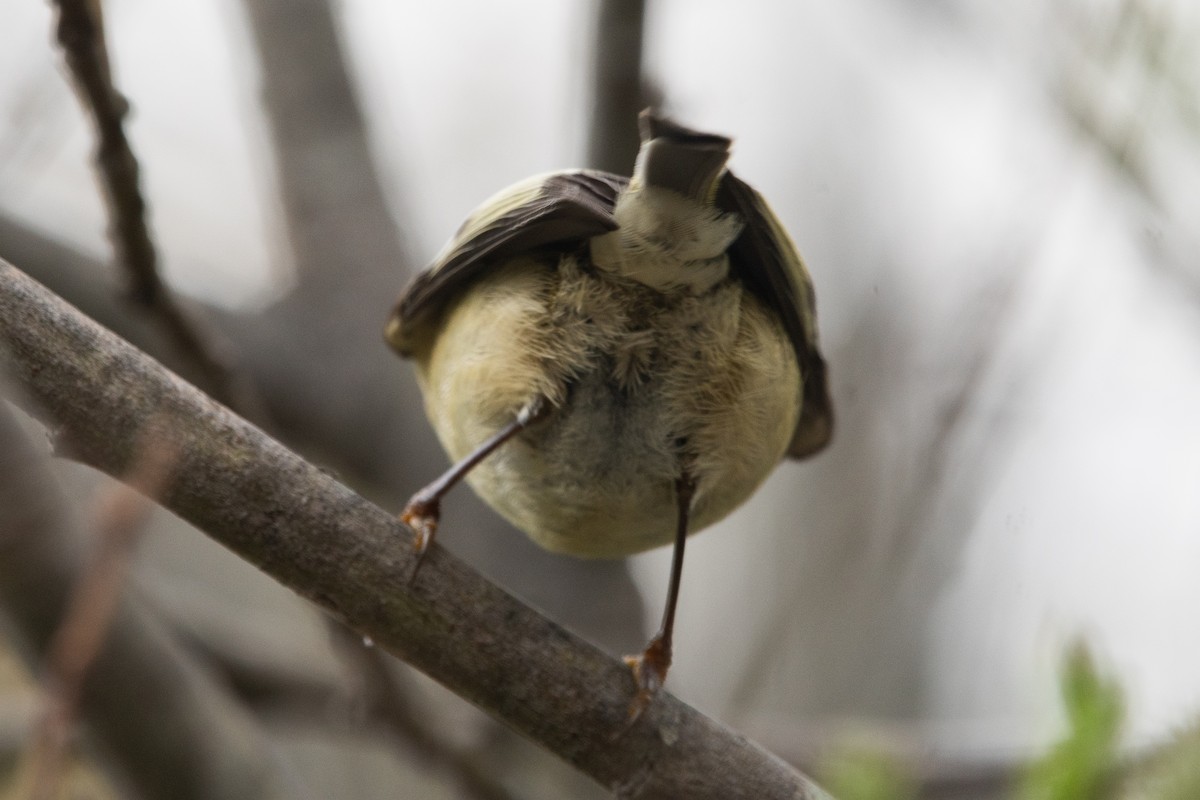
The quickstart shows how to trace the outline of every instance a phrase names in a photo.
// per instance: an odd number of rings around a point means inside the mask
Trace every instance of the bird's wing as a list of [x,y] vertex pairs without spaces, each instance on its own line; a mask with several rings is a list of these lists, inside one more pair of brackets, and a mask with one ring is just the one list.
[[811,279],[795,246],[770,207],[757,191],[727,171],[722,179],[717,192],[716,203],[722,210],[736,212],[744,222],[743,232],[728,250],[732,271],[780,316],[797,356],[803,386],[800,419],[787,453],[794,458],[808,457],[823,449],[831,438],[833,427],[832,407],[827,387],[826,366],[818,345],[814,291]]
[[472,279],[503,260],[519,254],[554,245],[563,246],[614,230],[618,227],[613,215],[616,198],[628,182],[627,178],[596,170],[572,170],[536,176],[509,187],[488,200],[466,220],[432,265],[418,275],[402,293],[388,322],[385,335],[392,347],[402,354],[409,355],[415,333],[423,324],[435,318],[447,301],[458,295]]

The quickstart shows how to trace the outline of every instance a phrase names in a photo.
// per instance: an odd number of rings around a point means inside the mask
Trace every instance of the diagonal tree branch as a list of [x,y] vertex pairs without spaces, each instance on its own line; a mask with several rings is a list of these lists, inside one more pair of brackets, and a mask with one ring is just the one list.
[[[79,711],[106,756],[105,763],[116,767],[126,795],[147,800],[267,800],[292,796],[271,756],[270,746],[257,724],[210,670],[181,647],[153,614],[126,592],[115,600],[103,646],[95,653],[79,691]],[[28,647],[21,651],[32,664],[58,634],[71,587],[78,585],[84,574],[83,535],[69,502],[52,475],[43,449],[34,448],[6,404],[0,399],[0,604]],[[0,342],[0,367],[8,364],[7,354]]]
[[113,475],[123,474],[135,456],[136,431],[151,417],[162,416],[180,454],[175,477],[161,494],[161,503],[285,584],[324,607],[373,640],[552,751],[623,798],[821,798],[825,793],[781,760],[664,692],[634,727],[623,730],[632,682],[625,666],[526,607],[437,546],[428,553],[419,578],[410,586],[403,580],[413,569],[410,534],[399,522],[71,308],[10,265],[0,261],[0,339],[9,349],[14,375],[60,430],[60,440],[73,456]]
[[366,697],[368,712],[375,722],[414,748],[427,763],[440,765],[455,780],[465,800],[515,800],[515,796],[506,789],[500,781],[489,775],[481,761],[467,750],[447,742],[418,712],[409,691],[391,667],[392,657],[374,647],[367,647],[345,626],[338,625],[332,632],[344,659],[355,669],[355,674],[363,683],[360,690]]

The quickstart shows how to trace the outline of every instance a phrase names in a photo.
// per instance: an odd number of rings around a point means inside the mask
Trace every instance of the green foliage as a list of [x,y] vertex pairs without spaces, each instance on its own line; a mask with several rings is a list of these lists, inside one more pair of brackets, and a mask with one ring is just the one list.
[[1108,800],[1116,797],[1118,760],[1117,748],[1124,709],[1122,692],[1116,682],[1098,673],[1088,652],[1082,644],[1076,644],[1069,651],[1061,678],[1061,690],[1068,728],[1065,738],[1031,766],[1017,794],[1018,800]]
[[[1067,726],[1065,737],[1028,768],[1011,796],[1012,800],[1200,800],[1200,719],[1146,755],[1131,761],[1122,758],[1118,748],[1125,708],[1122,690],[1116,680],[1098,672],[1086,647],[1078,643],[1069,648],[1060,677],[1060,688]],[[874,750],[862,746],[846,748],[826,762],[820,772],[823,785],[836,800],[916,800],[919,796],[917,781],[901,762]]]
[[836,800],[915,800],[917,796],[916,784],[903,767],[885,755],[867,750],[858,749],[843,751],[828,761],[822,770],[822,784]]

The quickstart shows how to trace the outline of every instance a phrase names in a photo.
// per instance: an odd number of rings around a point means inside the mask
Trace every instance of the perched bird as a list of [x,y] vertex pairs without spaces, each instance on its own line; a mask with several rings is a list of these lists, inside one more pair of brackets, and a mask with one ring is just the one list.
[[638,688],[630,714],[636,719],[662,684],[671,662],[672,635],[686,536],[718,521],[747,499],[783,457],[804,458],[822,450],[832,435],[832,411],[818,342],[812,282],[789,236],[761,196],[727,170],[731,139],[691,130],[646,110],[640,117],[641,145],[631,179],[592,169],[538,175],[498,193],[470,216],[438,257],[404,290],[386,327],[386,340],[402,355],[414,359],[428,417],[455,466],[411,498],[400,517],[416,532],[416,549],[423,554],[436,532],[441,497],[463,477],[490,506],[548,550],[584,557],[620,557],[672,542],[675,546],[663,626],[641,655],[628,658]]

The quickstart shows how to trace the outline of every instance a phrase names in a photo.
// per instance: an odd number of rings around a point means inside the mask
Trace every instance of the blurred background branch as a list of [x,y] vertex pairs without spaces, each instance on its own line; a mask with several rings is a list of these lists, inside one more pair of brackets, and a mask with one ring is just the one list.
[[591,100],[588,127],[587,166],[623,175],[630,173],[639,145],[637,115],[644,107],[660,105],[661,99],[649,86],[642,68],[647,9],[645,0],[598,0],[593,4],[596,15],[593,44],[594,48],[589,96]]
[[215,397],[235,407],[251,408],[254,401],[253,389],[238,376],[227,357],[220,354],[211,334],[202,334],[196,320],[190,318],[159,276],[157,252],[147,220],[147,210],[140,183],[140,169],[122,124],[129,108],[126,98],[115,88],[98,0],[55,0],[58,9],[57,36],[82,103],[93,118],[97,140],[95,162],[109,213],[109,231],[117,262],[125,269],[130,281],[130,298],[150,312],[181,351],[202,372]]
[[169,480],[177,454],[172,450],[151,421],[140,436],[139,453],[129,473],[99,500],[93,513],[94,543],[89,563],[70,595],[59,626],[47,648],[42,679],[43,707],[39,726],[30,743],[29,758],[33,784],[30,795],[35,800],[49,800],[61,794],[61,778],[68,755],[68,744],[78,716],[84,686],[109,633],[125,585],[136,542],[149,517],[153,499]]
[[[103,642],[79,687],[78,709],[118,778],[136,796],[151,800],[286,797],[264,740],[256,724],[212,674],[174,641],[158,619],[127,593],[108,587],[105,591],[115,606]],[[0,594],[7,617],[21,634],[23,646],[19,651],[34,670],[60,628],[70,595],[86,575],[87,538],[48,467],[48,455],[34,447],[6,403],[0,402],[0,561]],[[14,395],[6,384],[4,395]]]

